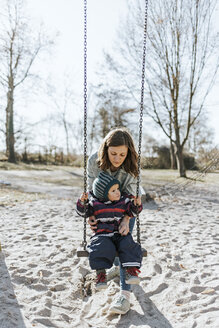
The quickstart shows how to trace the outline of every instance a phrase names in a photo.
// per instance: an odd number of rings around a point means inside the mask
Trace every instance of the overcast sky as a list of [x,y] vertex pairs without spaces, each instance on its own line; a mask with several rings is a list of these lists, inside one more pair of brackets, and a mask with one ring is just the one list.
[[[83,94],[83,4],[84,0],[27,0],[29,14],[34,18],[36,22],[43,21],[46,28],[47,32],[54,35],[59,31],[54,53],[51,59],[46,64],[46,70],[51,73],[52,78],[59,80],[63,73],[67,71],[74,76],[74,86],[77,90],[77,92]],[[102,58],[103,49],[111,50],[113,41],[116,37],[119,21],[127,11],[127,0],[88,0],[88,82],[95,82],[95,73]],[[218,90],[219,80],[212,90],[207,102],[207,107],[210,113],[209,120],[209,124],[215,131],[215,143],[219,144],[219,94]],[[31,110],[30,105],[25,110],[33,117],[45,114],[46,108],[41,107],[41,111],[38,105],[34,103]],[[214,16],[218,17],[218,9]],[[218,23],[218,19],[214,20]]]
[[[59,34],[57,41],[55,56],[51,62],[50,68],[54,74],[63,74],[63,70],[70,68],[82,82],[83,80],[83,38],[84,33],[83,28],[84,20],[83,12],[84,8],[83,4],[84,0],[27,0],[28,8],[31,14],[37,21],[41,20],[46,26],[48,33],[55,34],[58,30]],[[127,9],[127,0],[88,0],[87,8],[88,16],[88,20],[87,24],[88,28],[87,34],[88,48],[88,81],[94,80],[94,74],[98,66],[98,62],[102,60],[103,49],[111,49],[114,38],[115,39],[119,21],[125,13]]]

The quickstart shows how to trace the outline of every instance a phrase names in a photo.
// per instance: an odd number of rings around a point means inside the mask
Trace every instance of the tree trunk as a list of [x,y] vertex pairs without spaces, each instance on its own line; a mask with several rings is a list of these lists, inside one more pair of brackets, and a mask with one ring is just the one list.
[[68,156],[70,152],[69,147],[69,136],[67,123],[65,119],[65,117],[63,117],[63,122],[65,131],[66,141],[66,148],[67,154]]
[[9,140],[8,136],[9,126],[9,114],[8,105],[6,108],[6,116],[5,131],[5,135],[6,151],[6,155],[9,156]]
[[180,145],[176,145],[177,149],[176,153],[177,167],[179,171],[180,177],[186,177],[186,172],[184,164],[183,153],[183,149]]
[[13,107],[14,100],[13,97],[13,90],[12,88],[8,91],[7,98],[6,118],[6,152],[8,157],[8,161],[14,163],[16,163],[16,160],[14,148],[15,141],[14,136],[14,120],[13,114],[14,116]]
[[176,157],[173,143],[172,142],[171,140],[170,142],[170,165],[171,163],[170,168],[173,169],[177,169]]

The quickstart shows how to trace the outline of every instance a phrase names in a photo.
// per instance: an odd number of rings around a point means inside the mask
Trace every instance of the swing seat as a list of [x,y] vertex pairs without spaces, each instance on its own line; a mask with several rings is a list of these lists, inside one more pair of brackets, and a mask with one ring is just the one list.
[[[77,250],[76,255],[77,253],[77,257],[88,257],[89,255],[89,253],[87,249],[85,250],[83,246],[80,246]],[[147,250],[144,248],[142,248],[142,255],[143,257],[147,257]],[[118,254],[116,251],[116,256],[118,256]]]

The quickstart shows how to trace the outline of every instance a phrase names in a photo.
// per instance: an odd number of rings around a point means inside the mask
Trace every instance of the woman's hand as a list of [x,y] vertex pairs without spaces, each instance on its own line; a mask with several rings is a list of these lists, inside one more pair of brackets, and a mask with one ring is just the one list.
[[121,222],[119,226],[119,233],[124,236],[128,234],[129,230],[129,218],[128,216],[124,216],[124,217]]
[[90,218],[89,216],[88,222],[92,231],[93,231],[94,233],[97,228],[97,219],[96,221],[95,216],[91,216]]
[[134,205],[137,206],[137,205],[140,206],[141,204],[141,196],[137,196],[139,197],[134,197]]

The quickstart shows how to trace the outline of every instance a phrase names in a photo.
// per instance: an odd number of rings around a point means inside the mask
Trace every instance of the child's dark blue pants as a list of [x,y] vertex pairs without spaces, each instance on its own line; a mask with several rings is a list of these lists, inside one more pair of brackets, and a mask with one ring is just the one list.
[[121,236],[120,234],[116,234],[112,237],[104,236],[99,235],[92,237],[90,245],[88,246],[89,250],[89,261],[91,268],[95,270],[100,269],[108,269],[112,267],[117,251],[122,267],[141,267],[142,255],[141,246],[133,240],[132,236],[129,232],[126,236]]

